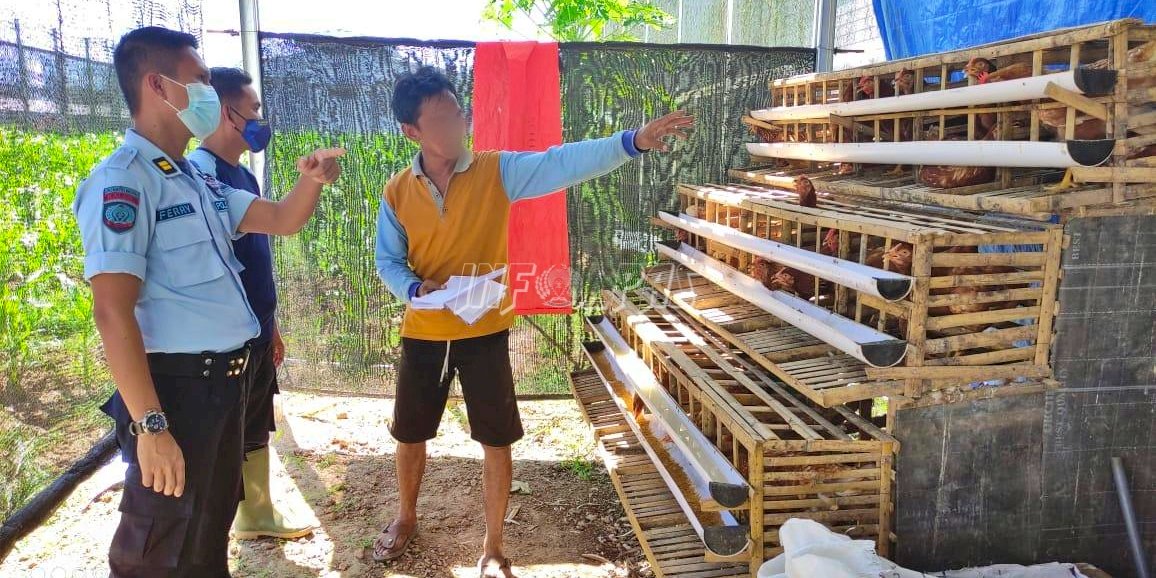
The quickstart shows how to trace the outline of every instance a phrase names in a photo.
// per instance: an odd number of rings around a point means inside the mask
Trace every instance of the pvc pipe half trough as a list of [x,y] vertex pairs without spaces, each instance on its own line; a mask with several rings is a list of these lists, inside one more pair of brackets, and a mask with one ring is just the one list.
[[696,235],[710,239],[835,283],[890,301],[902,299],[909,293],[913,282],[912,277],[876,268],[751,235],[726,226],[684,214],[676,215],[659,211],[659,217],[664,221]]
[[927,165],[1050,168],[1065,168],[1098,166],[1111,158],[1115,143],[1112,139],[1098,140],[1076,140],[1061,142],[1006,141],[932,141],[845,143],[747,143],[747,150],[753,156],[822,162],[863,163],[898,165]]
[[675,242],[666,242],[655,245],[659,253],[685,266],[736,295],[752,303],[782,320],[873,367],[891,367],[902,361],[907,351],[907,343],[782,291],[771,291],[758,281],[686,244]]
[[1099,95],[1112,93],[1115,87],[1118,71],[1080,68],[1074,70],[1038,76],[942,90],[934,90],[920,93],[847,102],[771,108],[752,111],[751,116],[756,119],[768,122],[823,118],[830,116],[855,117],[914,111],[965,107],[1048,98],[1046,91],[1050,83],[1070,91],[1086,95]]
[[742,506],[749,498],[749,486],[743,477],[695,425],[672,397],[660,385],[650,369],[629,346],[609,320],[601,316],[588,319],[589,325],[612,356],[616,365],[623,369],[621,381],[634,393],[640,396],[655,418],[661,421],[675,444],[688,458],[696,475],[707,483],[711,492],[710,497],[724,507],[733,508]]

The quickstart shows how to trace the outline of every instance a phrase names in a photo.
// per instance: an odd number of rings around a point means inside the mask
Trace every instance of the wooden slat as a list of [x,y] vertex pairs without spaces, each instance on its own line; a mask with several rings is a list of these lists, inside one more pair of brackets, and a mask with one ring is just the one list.
[[928,299],[928,307],[936,307],[957,304],[962,302],[971,303],[990,303],[1015,301],[1038,300],[1043,296],[1042,288],[1020,288],[1018,289],[1007,289],[995,291],[984,291],[962,295],[947,294],[943,295],[930,295]]
[[992,324],[1023,319],[1038,318],[1041,311],[1040,307],[1020,307],[1014,308],[943,316],[939,317],[932,317],[927,320],[927,329],[934,331],[955,327],[985,324]]
[[766,467],[812,465],[821,465],[851,463],[860,463],[878,461],[880,456],[874,453],[858,453],[856,454],[844,454],[789,456],[781,456],[777,454],[769,454],[765,459]]
[[1034,339],[1039,331],[1038,327],[1029,325],[1012,328],[927,340],[926,345],[926,351],[930,354],[939,354],[951,351],[960,351],[985,347],[1010,345],[1016,341]]
[[1023,377],[1047,377],[1051,375],[1050,369],[1046,366],[1013,364],[1009,365],[969,367],[965,366],[881,368],[871,370],[879,378],[888,378],[901,379],[913,377],[925,379],[936,379],[974,381],[993,379]]
[[1035,356],[1035,347],[1025,347],[1006,349],[968,355],[963,355],[927,360],[927,366],[973,366],[998,364],[1033,360]]
[[932,255],[931,263],[933,267],[969,267],[992,266],[1037,267],[1045,265],[1047,255],[1042,252],[1015,252],[1013,253],[936,253]]
[[1044,280],[1044,271],[1021,271],[1023,272],[988,274],[958,275],[952,276],[939,276],[930,278],[928,285],[929,289],[941,289],[955,287],[992,285],[1005,285],[1027,283]]

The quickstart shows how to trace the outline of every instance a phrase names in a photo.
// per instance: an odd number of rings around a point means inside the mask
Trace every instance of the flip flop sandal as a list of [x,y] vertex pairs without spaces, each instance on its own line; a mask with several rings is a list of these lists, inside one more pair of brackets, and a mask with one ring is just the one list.
[[[407,534],[402,531],[400,526],[395,520],[382,530],[378,538],[373,545],[373,559],[378,562],[385,562],[395,560],[404,554],[413,538],[418,533],[416,524]],[[384,547],[385,554],[379,554],[379,544]]]
[[[488,564],[497,560],[497,557],[489,557],[483,556],[479,561],[478,566],[480,578],[492,578],[495,574],[486,574],[487,570],[495,569]],[[508,558],[503,558],[496,569],[501,572],[502,578],[514,578],[512,572],[512,561]]]

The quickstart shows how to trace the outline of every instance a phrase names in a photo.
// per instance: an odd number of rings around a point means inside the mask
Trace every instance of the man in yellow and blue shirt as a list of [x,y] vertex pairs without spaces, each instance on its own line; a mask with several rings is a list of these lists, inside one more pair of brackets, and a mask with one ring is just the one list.
[[[392,101],[393,111],[407,137],[422,147],[410,168],[392,178],[386,186],[377,221],[376,268],[390,291],[407,302],[441,287],[451,276],[477,274],[506,267],[509,211],[513,202],[545,195],[607,173],[651,149],[666,150],[665,137],[685,138],[694,120],[680,111],[658,119],[638,130],[621,132],[607,138],[561,145],[544,152],[469,152],[464,146],[468,125],[451,82],[435,68],[425,67],[397,82]],[[469,325],[450,311],[407,308],[402,327],[402,349],[391,433],[398,442],[399,513],[375,541],[374,558],[387,561],[402,556],[416,530],[416,504],[426,457],[425,442],[435,437],[453,376],[460,377],[472,437],[484,446],[484,501],[487,530],[479,567],[483,576],[509,576],[510,564],[503,551],[502,531],[512,474],[510,446],[524,435],[515,398],[508,344],[509,330],[514,323],[509,291],[500,305]]]

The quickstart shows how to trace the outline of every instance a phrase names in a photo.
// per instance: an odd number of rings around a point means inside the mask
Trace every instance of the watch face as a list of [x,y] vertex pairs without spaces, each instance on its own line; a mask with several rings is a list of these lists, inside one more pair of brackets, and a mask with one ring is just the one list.
[[157,413],[147,414],[144,420],[144,429],[150,433],[159,433],[167,429],[167,419],[163,414]]

